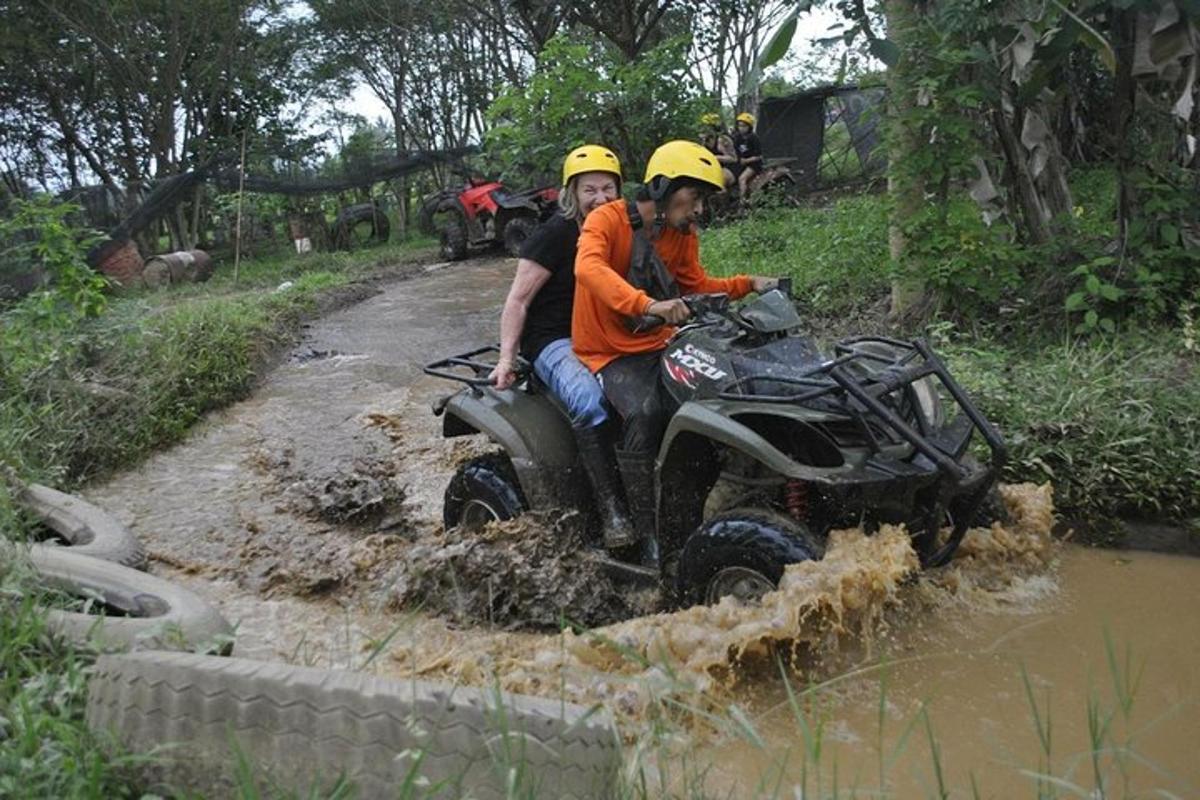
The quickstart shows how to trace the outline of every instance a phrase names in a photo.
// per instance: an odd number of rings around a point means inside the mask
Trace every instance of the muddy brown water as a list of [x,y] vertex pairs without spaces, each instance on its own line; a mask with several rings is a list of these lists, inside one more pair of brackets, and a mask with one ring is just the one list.
[[[421,610],[447,606],[416,597],[398,607],[396,585],[407,566],[445,542],[439,529],[441,494],[457,462],[480,450],[479,443],[443,441],[428,404],[449,387],[419,372],[429,359],[492,341],[514,262],[492,258],[436,268],[314,323],[293,352],[248,400],[211,416],[183,443],[85,493],[129,524],[154,558],[153,571],[179,580],[213,601],[238,627],[238,655],[503,687],[610,707],[631,742],[672,721],[671,753],[689,749],[711,795],[736,797],[820,795],[918,797],[938,795],[925,720],[927,716],[952,796],[969,796],[973,776],[983,797],[1038,796],[1039,739],[1022,680],[1022,666],[1042,710],[1051,712],[1051,762],[1058,797],[1093,788],[1088,745],[1088,699],[1114,708],[1106,634],[1124,670],[1125,647],[1141,672],[1130,714],[1114,716],[1101,765],[1109,796],[1124,796],[1125,780],[1139,796],[1200,797],[1200,760],[1194,757],[1200,694],[1200,559],[1094,550],[1051,543],[1052,504],[1048,490],[1029,486],[1007,490],[1017,518],[1011,528],[973,532],[960,559],[937,575],[917,576],[904,532],[841,533],[824,562],[790,569],[782,590],[756,609],[723,605],[642,617],[581,635],[513,632],[494,620]],[[804,756],[806,739],[779,675],[783,663],[808,725],[822,727],[820,756]]]

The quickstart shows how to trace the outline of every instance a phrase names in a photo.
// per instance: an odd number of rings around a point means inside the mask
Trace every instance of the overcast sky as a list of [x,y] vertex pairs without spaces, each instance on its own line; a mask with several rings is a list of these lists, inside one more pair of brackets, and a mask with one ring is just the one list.
[[[796,34],[789,54],[789,61],[803,56],[813,47],[812,41],[829,35],[828,31],[831,25],[840,21],[841,17],[834,9],[823,7],[802,14],[799,20]],[[388,119],[389,114],[385,106],[379,101],[365,84],[359,84],[354,90],[348,103],[342,107],[343,111],[360,115],[371,121],[381,118]]]

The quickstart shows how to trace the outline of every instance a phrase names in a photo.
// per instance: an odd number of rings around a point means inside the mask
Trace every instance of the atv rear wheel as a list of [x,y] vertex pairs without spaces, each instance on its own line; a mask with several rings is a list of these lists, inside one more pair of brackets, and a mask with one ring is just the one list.
[[450,481],[444,494],[443,520],[446,530],[461,525],[468,529],[478,528],[489,522],[512,519],[528,509],[517,478],[508,457],[499,452],[473,458],[461,466]]
[[513,257],[519,257],[522,246],[536,228],[537,222],[531,217],[517,217],[512,219],[505,225],[503,234],[506,251]]
[[468,254],[468,244],[465,221],[460,214],[456,214],[443,225],[440,234],[440,249],[442,257],[449,261],[456,261],[465,259]]
[[805,528],[791,519],[765,509],[739,508],[718,514],[701,524],[687,541],[680,556],[677,588],[680,596],[691,602],[713,604],[725,596],[733,596],[744,602],[754,602],[776,587],[787,564],[822,558],[822,549]]

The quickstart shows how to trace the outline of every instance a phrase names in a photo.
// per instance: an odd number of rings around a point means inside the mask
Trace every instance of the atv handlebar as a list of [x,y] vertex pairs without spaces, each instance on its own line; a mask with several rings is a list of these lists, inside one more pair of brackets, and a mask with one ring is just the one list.
[[[680,299],[685,303],[692,317],[696,317],[711,313],[724,314],[728,311],[730,299],[727,293],[697,293],[682,296]],[[662,316],[651,314],[630,316],[626,320],[626,327],[632,333],[646,333],[660,328],[666,324],[666,320]]]
[[[745,325],[730,312],[730,296],[726,293],[698,293],[681,296],[694,318],[708,314],[714,314]],[[651,314],[643,314],[626,318],[626,326],[629,331],[636,334],[651,332],[665,325],[666,321],[663,317]],[[775,288],[789,298],[793,298],[792,291],[793,286],[791,277],[780,277]]]

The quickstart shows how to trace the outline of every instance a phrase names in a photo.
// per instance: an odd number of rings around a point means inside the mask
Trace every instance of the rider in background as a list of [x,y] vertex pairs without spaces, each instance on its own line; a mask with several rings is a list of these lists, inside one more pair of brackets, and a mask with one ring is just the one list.
[[[680,295],[692,293],[727,293],[732,299],[774,288],[777,279],[742,275],[726,278],[709,277],[699,262],[699,242],[696,226],[706,195],[723,190],[722,170],[711,152],[696,142],[672,141],[661,146],[651,156],[637,201],[615,201],[595,210],[587,219],[580,235],[575,270],[577,284],[572,328],[574,349],[582,362],[598,376],[606,396],[622,420],[621,445],[616,454],[630,512],[646,550],[647,561],[655,560],[655,457],[670,412],[660,382],[660,357],[676,325],[691,314]],[[635,319],[642,315],[655,315],[666,324],[646,333],[633,332]]]
[[573,353],[571,338],[572,309],[576,289],[574,267],[580,227],[592,211],[619,196],[622,177],[619,161],[612,151],[599,145],[585,145],[570,152],[564,160],[559,213],[538,227],[521,247],[515,278],[502,311],[500,357],[491,375],[498,389],[508,389],[516,380],[515,364],[518,352],[533,365],[535,373],[566,406],[584,469],[591,486],[603,524],[604,546],[617,549],[635,542],[637,538],[616,483],[616,471],[610,448],[606,445],[600,427],[609,419],[602,390],[592,374]]
[[740,198],[743,203],[748,199],[751,180],[763,170],[763,160],[761,143],[754,130],[756,120],[754,116],[746,111],[736,116],[736,129],[733,138],[733,143],[737,158],[737,177]]
[[717,162],[721,165],[724,178],[725,189],[729,190],[735,185],[736,179],[732,169],[736,165],[738,160],[734,146],[733,140],[725,130],[719,113],[711,112],[701,116],[701,142],[716,158]]

